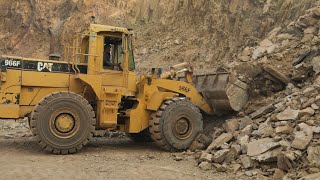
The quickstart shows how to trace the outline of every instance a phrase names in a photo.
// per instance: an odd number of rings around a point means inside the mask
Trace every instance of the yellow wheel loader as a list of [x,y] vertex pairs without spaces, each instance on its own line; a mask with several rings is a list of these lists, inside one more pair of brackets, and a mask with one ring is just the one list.
[[187,62],[172,67],[166,72],[159,68],[153,68],[150,74],[137,77],[134,71],[135,67],[133,48],[133,31],[123,28],[94,24],[90,24],[89,28],[74,36],[72,45],[65,45],[63,61],[59,56],[51,56],[49,60],[7,56],[0,56],[0,119],[16,119],[28,116],[31,131],[42,148],[55,154],[64,154],[75,153],[88,143],[95,130],[112,130],[126,132],[133,139],[138,141],[151,139],[164,149],[170,151],[178,151],[187,149],[195,138],[203,130],[202,114],[212,114],[219,111],[239,110],[246,100],[246,87],[239,82],[230,83],[230,73],[220,72],[214,74],[194,76],[191,67]]

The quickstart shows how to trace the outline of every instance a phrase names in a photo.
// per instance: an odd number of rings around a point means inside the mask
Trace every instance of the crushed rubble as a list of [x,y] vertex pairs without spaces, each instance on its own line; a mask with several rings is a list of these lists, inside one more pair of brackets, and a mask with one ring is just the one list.
[[[319,178],[320,166],[320,94],[320,21],[320,5],[309,10],[302,16],[284,28],[279,28],[255,47],[248,47],[238,56],[242,63],[251,63],[256,65],[262,72],[256,73],[256,77],[247,77],[239,72],[238,77],[248,84],[254,93],[245,109],[236,116],[226,120],[221,128],[215,128],[212,135],[213,140],[208,146],[192,149],[200,158],[195,157],[203,169],[217,171],[229,171],[251,176],[257,176],[257,179],[266,179],[270,178],[277,179],[310,179]],[[238,70],[236,66],[231,68]]]

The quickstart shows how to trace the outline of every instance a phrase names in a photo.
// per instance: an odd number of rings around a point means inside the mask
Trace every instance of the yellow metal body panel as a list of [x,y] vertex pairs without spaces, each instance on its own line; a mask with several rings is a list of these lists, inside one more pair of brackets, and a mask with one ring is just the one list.
[[1,86],[0,91],[0,118],[19,118],[19,101],[21,89],[21,71],[17,70],[7,70],[9,71],[5,72],[6,76],[6,81],[4,82],[0,82]]
[[26,86],[45,87],[69,87],[69,74],[55,73],[42,72],[22,71],[22,86]]
[[0,110],[1,118],[8,119],[15,119],[19,118],[19,114],[20,110],[19,105],[13,104],[1,104],[0,106]]
[[64,91],[68,91],[68,88],[61,88],[49,87],[51,88],[35,87],[31,86],[27,87],[23,86],[21,90],[20,105],[23,106],[33,106],[40,102],[41,99],[47,95],[52,93],[55,92]]
[[127,120],[126,125],[126,131],[132,133],[138,133],[145,129],[149,127],[149,124],[150,116],[152,112],[147,110],[147,106],[144,100],[142,99],[138,99],[138,103],[130,112],[130,119]]
[[21,106],[20,104],[19,113],[19,117],[25,117],[31,114],[32,110],[34,109],[34,105],[30,106]]

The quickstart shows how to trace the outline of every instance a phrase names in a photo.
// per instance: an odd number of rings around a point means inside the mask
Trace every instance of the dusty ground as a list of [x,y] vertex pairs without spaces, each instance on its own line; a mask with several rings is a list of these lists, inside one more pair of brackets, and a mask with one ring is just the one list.
[[137,144],[126,138],[96,138],[92,140],[90,144],[78,153],[73,155],[59,156],[49,154],[41,150],[23,123],[19,122],[1,120],[0,125],[0,179],[89,179],[227,179],[248,179],[248,177],[243,177],[233,174],[218,174],[208,171],[203,171],[196,167],[196,162],[192,156],[181,161],[174,160],[173,154],[161,150],[151,143],[145,144]]

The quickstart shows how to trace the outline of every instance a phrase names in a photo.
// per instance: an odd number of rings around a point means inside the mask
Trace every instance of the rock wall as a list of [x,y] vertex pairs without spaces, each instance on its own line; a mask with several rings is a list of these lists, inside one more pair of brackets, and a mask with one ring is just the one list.
[[73,33],[79,31],[89,23],[91,12],[96,10],[98,23],[136,28],[137,38],[136,54],[139,71],[147,71],[149,66],[166,66],[184,61],[190,62],[198,69],[213,70],[217,64],[223,64],[227,62],[231,62],[236,58],[234,54],[241,52],[245,46],[254,46],[274,28],[280,26],[285,26],[290,22],[298,17],[317,2],[316,0],[213,0],[92,0],[50,0],[46,1],[34,0],[26,0],[10,1],[0,0],[0,42],[0,54],[7,54],[31,57],[46,58],[49,53],[49,27],[58,33],[57,47],[62,52],[62,44],[69,42]]

